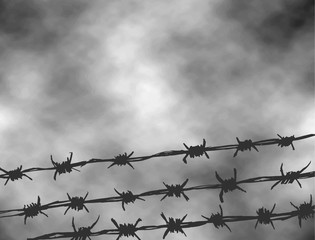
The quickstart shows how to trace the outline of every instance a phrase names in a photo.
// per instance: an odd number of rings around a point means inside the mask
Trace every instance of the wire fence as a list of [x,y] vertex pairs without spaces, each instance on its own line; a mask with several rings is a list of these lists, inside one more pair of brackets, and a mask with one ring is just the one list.
[[48,217],[44,210],[57,208],[66,207],[64,214],[66,214],[70,208],[77,211],[84,210],[89,211],[86,206],[87,204],[121,202],[122,208],[125,212],[125,204],[133,203],[137,200],[145,201],[144,197],[164,195],[162,196],[161,201],[168,197],[184,197],[187,202],[190,198],[185,194],[190,191],[213,189],[220,189],[219,196],[220,201],[224,203],[223,195],[224,193],[231,192],[235,190],[246,191],[238,185],[245,184],[267,182],[276,182],[271,186],[271,190],[279,184],[291,184],[295,182],[302,188],[302,186],[299,180],[307,179],[315,177],[315,171],[312,171],[303,173],[311,163],[310,161],[305,167],[298,171],[290,171],[284,174],[283,169],[283,163],[280,168],[281,175],[271,176],[263,176],[245,179],[243,180],[237,181],[237,171],[234,167],[234,177],[227,179],[222,179],[216,171],[215,175],[219,183],[215,184],[209,184],[190,187],[185,187],[188,182],[188,178],[181,184],[172,184],[170,185],[163,182],[165,188],[143,192],[144,193],[134,194],[129,190],[125,192],[120,192],[114,189],[118,196],[93,199],[87,199],[88,193],[83,197],[77,197],[79,196],[71,197],[67,192],[68,200],[54,201],[50,203],[42,205],[40,201],[40,197],[38,195],[37,203],[32,203],[24,206],[24,208],[7,210],[0,210],[0,218],[5,218],[17,216],[24,216],[24,223],[26,224],[27,218],[32,218],[40,214],[42,214]]
[[135,223],[122,224],[118,224],[114,218],[110,219],[116,228],[114,229],[106,229],[95,232],[90,231],[95,227],[100,217],[100,215],[97,219],[91,226],[85,227],[81,227],[77,229],[74,222],[74,218],[72,218],[72,224],[73,232],[56,232],[32,238],[28,238],[28,240],[53,239],[70,238],[73,240],[82,240],[87,239],[93,236],[110,235],[118,235],[117,239],[123,236],[140,238],[137,234],[138,231],[148,231],[161,229],[165,229],[163,236],[164,240],[169,233],[179,233],[186,235],[184,229],[199,227],[211,223],[217,228],[224,227],[231,231],[232,231],[230,227],[227,223],[234,222],[249,221],[256,220],[255,227],[256,228],[258,224],[270,224],[275,230],[274,221],[283,221],[294,217],[298,217],[299,226],[302,227],[302,220],[306,220],[314,216],[315,205],[313,205],[312,199],[312,195],[310,195],[310,202],[305,202],[297,206],[291,202],[289,203],[296,209],[293,211],[278,213],[274,213],[276,203],[271,210],[267,210],[266,208],[262,207],[257,210],[255,216],[224,216],[221,205],[219,205],[221,212],[213,213],[208,217],[201,215],[205,220],[184,222],[187,216],[187,214],[181,218],[176,218],[170,217],[167,219],[163,212],[161,216],[165,222],[164,224],[158,225],[136,226],[142,221],[139,217]]
[[[151,196],[161,196],[161,201],[168,197],[184,198],[188,202],[190,191],[198,191],[210,189],[218,189],[220,202],[224,202],[223,194],[236,190],[246,192],[246,190],[239,185],[266,182],[273,182],[270,188],[271,190],[280,184],[282,185],[296,183],[302,188],[301,180],[303,180],[315,177],[315,171],[304,172],[312,162],[309,162],[306,166],[297,171],[283,172],[283,162],[280,167],[280,175],[268,176],[262,176],[241,180],[237,180],[237,171],[234,167],[232,178],[222,179],[218,172],[215,172],[215,176],[218,182],[216,183],[187,187],[188,179],[180,184],[168,184],[163,182],[164,188],[144,192],[135,194],[129,190],[124,192],[120,192],[114,188],[116,196],[92,199],[88,199],[88,192],[84,196],[71,196],[67,193],[67,200],[59,200],[51,202],[47,204],[42,204],[39,195],[37,201],[26,205],[22,208],[6,210],[0,210],[0,218],[6,218],[18,216],[23,216],[25,225],[28,218],[33,218],[41,214],[47,217],[49,216],[43,211],[50,209],[61,208],[66,208],[64,214],[71,210],[79,211],[84,210],[89,213],[87,205],[90,204],[120,202],[123,210],[125,211],[125,205],[133,203],[137,200],[145,201],[145,198]],[[290,202],[295,210],[287,212],[278,213],[274,213],[276,203],[271,210],[262,207],[257,210],[255,216],[224,216],[221,205],[219,205],[220,212],[212,213],[209,217],[201,215],[204,220],[185,222],[187,214],[181,218],[166,217],[164,213],[160,213],[165,223],[160,225],[155,225],[137,226],[142,221],[139,217],[135,223],[128,223],[118,224],[114,218],[110,219],[116,228],[92,232],[92,230],[96,225],[99,220],[100,215],[91,226],[76,228],[73,217],[72,222],[73,231],[69,232],[56,232],[32,238],[28,240],[47,239],[70,238],[73,240],[81,240],[92,239],[89,237],[104,235],[118,235],[117,240],[123,236],[140,238],[137,234],[138,231],[146,231],[151,230],[164,229],[163,240],[170,233],[180,233],[186,235],[184,229],[198,227],[211,223],[217,228],[225,228],[232,231],[228,223],[255,220],[255,229],[258,224],[269,224],[275,229],[273,221],[286,220],[297,216],[300,228],[302,225],[302,220],[306,220],[314,216],[315,207],[312,201],[312,195],[310,195],[310,201],[301,204],[297,206]],[[315,136],[315,134],[310,134],[297,137],[293,136],[287,137],[283,137],[278,134],[278,138],[267,139],[258,141],[253,141],[250,139],[242,141],[236,138],[238,144],[233,144],[217,146],[206,146],[206,141],[204,138],[202,144],[188,147],[184,142],[185,150],[173,150],[160,152],[155,154],[146,156],[132,157],[134,152],[121,154],[109,159],[103,159],[93,158],[89,160],[72,163],[73,153],[71,152],[67,160],[60,163],[54,161],[53,156],[50,156],[50,160],[53,166],[47,168],[35,167],[22,170],[22,165],[14,170],[7,170],[0,168],[3,173],[0,178],[5,179],[4,186],[10,181],[16,181],[24,177],[32,180],[28,173],[40,171],[54,171],[53,179],[56,180],[57,175],[65,174],[74,171],[81,171],[76,168],[81,167],[89,164],[110,162],[109,168],[116,166],[128,166],[134,169],[133,163],[160,157],[183,155],[183,162],[187,165],[187,157],[192,158],[204,156],[210,158],[208,152],[224,150],[235,150],[233,157],[237,156],[239,152],[255,150],[259,153],[258,146],[276,145],[282,148],[291,146],[292,150],[296,150],[292,142],[309,138]]]
[[67,160],[60,163],[53,160],[53,156],[51,154],[51,162],[54,167],[34,167],[22,170],[22,165],[13,170],[7,170],[0,168],[3,174],[0,174],[0,178],[6,179],[5,186],[10,180],[13,181],[26,177],[31,180],[33,179],[26,174],[27,173],[42,171],[55,171],[53,178],[56,180],[57,174],[59,175],[72,172],[73,170],[80,171],[75,167],[82,167],[89,164],[110,162],[111,164],[108,168],[115,166],[123,166],[127,165],[134,169],[132,163],[148,160],[154,158],[172,156],[181,155],[185,155],[183,158],[183,162],[187,165],[187,157],[193,158],[205,155],[208,159],[210,158],[207,152],[226,150],[235,150],[233,157],[237,156],[239,151],[251,151],[252,148],[258,152],[258,146],[276,145],[280,147],[286,147],[291,146],[294,151],[295,149],[293,142],[313,137],[315,136],[315,134],[309,134],[298,137],[293,136],[287,137],[283,137],[278,134],[278,138],[274,138],[256,141],[252,141],[251,139],[241,141],[236,137],[237,144],[232,144],[217,146],[206,146],[206,140],[204,139],[202,145],[191,146],[189,147],[184,143],[185,150],[172,150],[160,152],[155,154],[146,156],[132,157],[134,152],[132,152],[128,155],[124,153],[109,159],[103,159],[93,158],[89,160],[72,163],[73,152],[70,152],[70,157],[67,157]]

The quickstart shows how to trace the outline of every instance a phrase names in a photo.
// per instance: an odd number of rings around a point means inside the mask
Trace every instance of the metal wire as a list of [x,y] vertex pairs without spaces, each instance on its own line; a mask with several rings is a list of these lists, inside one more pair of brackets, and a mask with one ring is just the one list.
[[[221,213],[212,214],[210,218],[205,217],[202,215],[206,220],[184,222],[187,214],[181,218],[175,218],[170,217],[168,221],[163,213],[161,215],[166,224],[156,225],[151,225],[141,226],[137,227],[137,224],[141,221],[140,217],[135,224],[119,224],[119,226],[113,218],[112,221],[115,225],[117,229],[106,229],[99,231],[94,232],[90,232],[89,235],[84,235],[89,237],[105,235],[118,235],[117,240],[122,236],[135,236],[140,239],[136,233],[136,232],[141,231],[149,231],[161,229],[166,229],[163,236],[163,240],[169,233],[181,233],[185,235],[184,229],[191,228],[200,227],[207,224],[211,223],[217,228],[227,226],[226,223],[246,221],[256,221],[256,224],[253,224],[253,227],[257,228],[257,222],[261,224],[271,224],[274,228],[274,221],[283,221],[297,216],[300,222],[302,218],[306,220],[314,215],[315,206],[310,202],[310,207],[308,208],[307,217],[305,217],[305,210],[300,207],[304,205],[302,203],[299,208],[294,206],[297,210],[293,211],[278,213],[273,213],[274,208],[270,211],[265,209],[263,212],[264,214],[268,213],[268,218],[262,218],[262,211],[258,211],[263,208],[261,208],[256,211],[257,215],[247,216],[223,216],[223,212],[220,205]],[[51,233],[32,238],[28,238],[28,240],[57,239],[66,238],[71,238],[78,237],[77,232],[54,232],[56,233]],[[230,227],[226,227],[231,231]],[[300,216],[304,213],[303,217]]]
[[[185,192],[197,190],[217,189],[221,189],[219,196],[222,203],[222,195],[226,188],[226,183],[221,181],[217,184],[211,184],[201,185],[190,187],[185,187],[188,181],[188,178],[184,183],[170,186],[166,184],[164,189],[160,189],[143,192],[144,193],[134,194],[130,191],[125,192],[121,193],[115,190],[118,196],[107,197],[103,198],[91,199],[86,199],[87,193],[84,198],[82,197],[70,197],[67,193],[68,200],[55,201],[47,204],[41,205],[39,208],[40,211],[57,208],[63,207],[67,208],[65,214],[70,208],[78,211],[84,209],[88,211],[84,204],[106,203],[115,202],[121,202],[123,210],[125,210],[124,204],[133,203],[138,199],[144,201],[143,197],[164,195],[161,201],[166,197],[176,197],[178,198],[182,196],[188,201],[189,199]],[[286,175],[281,175],[275,176],[263,176],[245,179],[243,180],[237,181],[234,183],[236,187],[234,189],[230,188],[227,190],[231,191],[239,188],[238,185],[241,184],[245,184],[267,182],[280,182],[286,179]],[[25,208],[19,208],[21,209],[0,210],[0,218],[5,218],[17,216],[24,216],[26,212],[25,213]],[[296,176],[295,180],[300,180],[307,179],[315,177],[315,171],[303,173],[300,171],[297,172],[300,173]],[[80,204],[74,205],[73,199],[79,200]],[[17,213],[6,215],[13,212],[17,212]],[[286,182],[287,184],[292,182]],[[236,172],[236,168],[234,172]]]
[[[186,150],[172,150],[160,152],[152,155],[135,157],[130,157],[134,152],[128,155],[126,153],[118,155],[113,158],[105,159],[93,158],[86,161],[82,161],[71,163],[73,153],[70,151],[70,158],[67,157],[67,160],[60,163],[54,162],[51,155],[51,161],[54,167],[34,167],[26,169],[21,171],[22,175],[31,179],[30,177],[25,174],[26,173],[42,171],[55,171],[54,176],[55,181],[57,173],[60,175],[61,174],[69,173],[73,170],[80,171],[74,168],[77,167],[82,167],[89,164],[102,163],[110,162],[111,164],[108,168],[116,165],[120,167],[123,166],[128,165],[132,168],[134,168],[131,163],[144,161],[149,159],[163,157],[181,155],[185,155],[183,159],[184,162],[187,163],[186,159],[188,156],[192,158],[202,156],[204,153],[207,158],[209,158],[207,152],[216,151],[227,150],[231,150],[235,149],[234,157],[236,157],[239,151],[251,150],[252,147],[258,151],[257,146],[277,145],[283,147],[292,146],[293,151],[295,149],[292,142],[314,137],[315,134],[309,134],[298,137],[294,137],[294,135],[289,137],[283,137],[278,134],[279,138],[274,138],[256,141],[249,140],[241,141],[237,138],[237,144],[232,144],[217,146],[211,146],[207,147],[205,146],[206,142],[203,139],[203,144],[189,147],[184,143]],[[10,173],[17,170],[8,171],[4,170],[5,174],[0,174],[0,178],[6,179],[6,184],[9,180],[13,181],[23,177],[21,176],[17,177],[9,174]]]

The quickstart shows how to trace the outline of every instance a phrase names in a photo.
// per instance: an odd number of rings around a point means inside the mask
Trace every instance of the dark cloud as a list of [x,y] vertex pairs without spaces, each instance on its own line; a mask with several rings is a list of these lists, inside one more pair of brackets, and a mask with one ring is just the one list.
[[[285,97],[288,104],[292,95],[288,94],[284,96],[279,92],[273,91],[278,87],[289,92],[293,91],[313,97],[314,88],[313,73],[314,57],[309,54],[314,48],[312,41],[313,31],[313,1],[306,0],[300,1],[247,1],[243,0],[235,1],[228,0],[214,6],[215,12],[211,8],[201,23],[195,28],[184,31],[179,27],[170,26],[164,34],[168,36],[159,41],[155,40],[151,50],[155,58],[162,62],[174,71],[174,75],[180,75],[174,80],[170,80],[170,85],[179,93],[184,105],[191,106],[191,114],[203,118],[209,116],[209,112],[204,112],[194,105],[202,95],[210,105],[225,106],[221,111],[213,112],[212,121],[222,122],[223,119],[232,119],[237,122],[241,118],[252,118],[255,123],[254,116],[261,116],[260,112],[266,112],[265,104],[261,104],[262,99],[257,96],[273,96],[284,102]],[[288,70],[294,73],[288,79],[284,72]],[[277,69],[275,74],[264,74],[275,70],[271,68]],[[238,97],[232,102],[233,95]],[[216,28],[212,27],[217,23]]]
[[226,17],[241,24],[244,30],[257,41],[257,43],[267,48],[286,50],[297,38],[299,38],[305,34],[312,34],[314,25],[314,0],[294,0],[272,1],[250,1],[242,0],[234,1],[228,0],[223,4],[224,14]]
[[0,3],[1,14],[0,16],[1,32],[9,35],[15,38],[22,38],[29,35],[33,32],[33,26],[41,23],[43,16],[43,14],[37,5],[32,1],[12,1],[2,0]]
[[[14,240],[12,239],[14,238],[10,237],[10,232],[9,234],[8,229],[6,225],[7,225],[5,219],[0,219],[1,220],[0,223],[0,240]],[[4,205],[2,204],[1,203],[0,209],[6,209]],[[3,204],[4,200],[4,199],[2,198],[0,199]]]
[[5,44],[5,48],[11,47],[36,50],[47,50],[47,48],[56,44],[62,35],[66,34],[74,19],[75,19],[86,9],[87,4],[81,1],[62,2],[60,1],[37,1],[29,0],[31,1],[15,0],[11,1],[5,0],[0,0],[0,37]]
[[303,232],[305,234],[300,234],[302,235],[301,238],[301,239],[310,240],[314,240],[315,238],[314,232],[315,233],[314,221],[313,219],[313,223],[310,228]]

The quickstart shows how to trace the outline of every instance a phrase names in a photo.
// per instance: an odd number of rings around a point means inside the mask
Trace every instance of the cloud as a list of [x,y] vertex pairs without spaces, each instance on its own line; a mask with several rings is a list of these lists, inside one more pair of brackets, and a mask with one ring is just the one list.
[[69,30],[71,26],[77,18],[88,6],[84,1],[73,1],[69,2],[57,1],[31,1],[13,0],[14,1],[0,0],[0,36],[2,48],[18,48],[26,50],[26,49],[34,51],[46,51],[57,44]]
[[[183,141],[190,147],[201,143],[204,137],[208,145],[235,144],[236,138],[258,140],[281,135],[306,134],[312,126],[314,86],[312,80],[314,61],[309,52],[313,48],[309,37],[311,24],[307,1],[287,5],[283,2],[237,1],[181,1],[164,1],[105,1],[8,1],[0,1],[0,46],[3,50],[0,71],[0,133],[2,168],[11,169],[23,163],[23,167],[50,166],[50,154],[58,162],[65,161],[71,150],[74,162],[94,158],[108,158],[127,152],[135,151],[134,156],[144,155],[172,149],[184,149]],[[189,178],[188,186],[200,185],[217,182],[214,172],[218,171],[222,177],[231,178],[234,166],[238,171],[239,179],[265,175],[279,174],[279,165],[285,161],[285,169],[299,170],[309,159],[312,140],[305,140],[304,144],[297,144],[296,150],[261,147],[258,152],[243,152],[233,159],[233,151],[210,153],[210,160],[203,158],[188,159],[187,166],[182,161],[182,156],[156,159],[134,164],[135,169],[115,167],[108,169],[106,164],[89,165],[76,172],[61,175],[53,182],[53,171],[30,174],[35,181],[18,181],[8,184],[4,190],[8,196],[2,198],[7,209],[34,202],[39,194],[43,203],[67,199],[66,192],[72,196],[89,194],[88,198],[115,196],[114,187],[120,191],[130,190],[136,193],[164,187],[162,182],[177,184]],[[122,211],[120,203],[89,206],[90,214],[72,212],[80,226],[94,222],[98,214],[102,216],[96,228],[113,227],[109,219],[113,216],[119,222],[127,221],[134,222],[140,215],[144,223],[161,224],[160,214],[162,210],[169,216],[180,217],[188,212],[188,219],[200,220],[200,215],[218,210],[218,191],[199,191],[189,195],[189,202],[172,199],[161,202],[153,197],[126,207],[126,212]],[[289,199],[299,201],[307,195],[296,195],[298,186],[288,186],[285,190],[269,191],[270,185],[256,186],[244,186],[249,193],[235,192],[226,195],[225,214],[230,215],[242,213],[253,214],[262,205],[269,207],[274,203],[287,204]],[[269,238],[290,239],[284,234],[290,229],[291,233],[300,234],[298,226],[294,221],[287,223],[277,222],[277,230],[271,232],[268,226],[260,226],[255,232],[250,223],[232,224],[233,236],[220,229],[203,228],[187,231],[188,237],[207,238],[209,233],[217,238]],[[71,227],[71,214],[63,217],[64,209],[47,210],[48,218],[41,216],[30,220],[25,229],[20,218],[14,220],[20,231],[7,231],[16,239],[22,236],[35,236],[54,231],[68,231]],[[303,191],[311,191],[311,184],[305,181]],[[161,239],[162,232],[156,231],[153,239]]]

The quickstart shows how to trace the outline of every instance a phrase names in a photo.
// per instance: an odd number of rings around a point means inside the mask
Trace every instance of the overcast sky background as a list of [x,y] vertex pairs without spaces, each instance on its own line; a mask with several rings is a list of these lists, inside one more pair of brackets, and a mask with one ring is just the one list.
[[[235,138],[258,140],[281,136],[298,136],[314,132],[314,0],[237,0],[109,1],[72,1],[51,0],[34,1],[0,0],[0,167],[11,170],[21,165],[25,168],[39,166],[50,167],[50,153],[58,163],[64,161],[72,150],[74,162],[93,158],[110,158],[121,153],[135,151],[134,156],[151,154],[166,150],[183,149],[183,141],[189,146],[200,144],[205,137],[208,145],[236,144]],[[279,175],[280,164],[284,162],[284,171],[298,171],[314,158],[314,138],[294,143],[296,150],[272,146],[259,148],[259,152],[241,152],[233,159],[233,151],[210,152],[210,161],[204,157],[189,159],[186,166],[182,161],[182,156],[156,159],[134,164],[135,170],[127,166],[107,168],[109,164],[96,164],[83,167],[80,172],[61,175],[54,182],[53,171],[30,173],[31,181],[26,178],[0,187],[0,209],[20,208],[36,200],[39,194],[42,204],[57,200],[67,200],[66,192],[73,196],[83,196],[89,191],[88,199],[115,196],[114,187],[120,191],[130,190],[136,193],[163,188],[162,182],[178,184],[189,178],[188,186],[216,183],[215,170],[224,178],[232,178],[233,168],[237,168],[239,180],[264,175]],[[23,225],[23,217],[0,219],[0,240],[24,239],[52,232],[71,231],[71,220],[74,215],[77,227],[91,225],[100,213],[100,220],[93,230],[113,228],[112,217],[120,223],[134,223],[139,216],[143,220],[139,225],[162,224],[161,211],[168,217],[181,218],[187,213],[187,221],[202,220],[201,215],[209,215],[219,211],[219,190],[187,192],[191,200],[168,198],[161,202],[158,196],[146,198],[145,202],[140,201],[127,205],[124,213],[120,203],[88,204],[89,213],[69,210],[65,217],[63,208],[45,211],[49,216],[40,215]],[[314,180],[301,180],[302,190],[296,183],[270,189],[272,183],[241,185],[248,193],[236,191],[224,195],[225,201],[222,205],[225,215],[255,215],[257,209],[263,206],[269,209],[277,202],[274,212],[292,211],[291,201],[297,205],[309,199],[309,195],[314,193]],[[230,223],[231,233],[225,228],[216,229],[211,225],[185,230],[187,238],[181,234],[169,234],[165,239],[216,239],[220,240],[241,239],[314,239],[314,220],[304,221],[300,230],[297,217],[283,222],[275,222],[275,230],[269,225],[259,225],[254,229],[255,221]],[[138,232],[140,239],[162,239],[164,230]],[[116,239],[116,236],[100,236],[92,239]],[[306,172],[314,169],[313,162]]]

